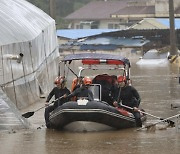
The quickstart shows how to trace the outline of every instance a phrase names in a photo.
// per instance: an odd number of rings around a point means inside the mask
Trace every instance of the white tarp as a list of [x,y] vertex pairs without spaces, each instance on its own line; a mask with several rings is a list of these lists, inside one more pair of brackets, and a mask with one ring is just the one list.
[[32,40],[40,34],[45,29],[52,23],[55,21],[51,18],[45,13],[30,3],[24,0],[0,0],[0,35],[1,33],[0,45],[2,45],[20,42],[25,42],[31,40]]
[[[32,103],[39,98],[39,90],[41,86],[41,92],[49,92],[53,85],[53,82],[52,82],[57,74],[57,62],[54,61],[59,56],[57,38],[56,33],[55,20],[48,15],[44,12],[30,3],[24,0],[0,0],[0,37],[1,35],[0,44],[0,85],[11,100],[11,101],[15,103],[18,108],[22,108],[26,107],[28,103]],[[9,58],[14,56],[17,57],[20,53],[24,55],[21,62],[19,64],[16,60]]]

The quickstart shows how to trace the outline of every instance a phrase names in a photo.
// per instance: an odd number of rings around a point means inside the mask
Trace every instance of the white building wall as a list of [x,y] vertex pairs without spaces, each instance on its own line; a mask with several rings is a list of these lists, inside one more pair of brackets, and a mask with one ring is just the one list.
[[[169,0],[156,0],[155,5],[155,7],[156,17],[165,17],[169,16]],[[174,2],[174,10],[178,8],[179,6],[180,8],[180,0],[173,0]]]
[[[115,20],[116,19],[112,20],[114,19],[110,20],[100,20],[99,23],[98,29],[120,29],[124,29],[128,27],[129,26],[125,25],[125,22],[128,22],[126,21],[120,22],[119,19]],[[74,24],[74,29],[91,29],[91,25],[89,24],[86,25],[84,24],[80,26],[80,21],[74,21],[73,26]],[[109,27],[108,25],[111,25],[110,28]]]
[[156,0],[155,7],[155,12],[157,17],[161,17],[165,16],[166,17],[168,15],[169,11],[169,1],[168,0],[164,1],[166,0]]
[[180,7],[180,0],[174,0],[174,7],[175,9],[179,7]]
[[[126,26],[127,21],[125,21],[125,20],[120,22],[118,18],[117,20],[101,20],[100,23],[100,29],[123,29],[127,28],[127,24]],[[109,24],[110,27],[108,27]],[[111,27],[113,28],[110,28]]]

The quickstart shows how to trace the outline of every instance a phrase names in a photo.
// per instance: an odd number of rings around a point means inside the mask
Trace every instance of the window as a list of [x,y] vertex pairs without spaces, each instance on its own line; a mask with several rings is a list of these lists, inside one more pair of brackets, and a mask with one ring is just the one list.
[[80,29],[80,25],[76,25],[76,29]]
[[111,23],[109,24],[108,25],[108,29],[113,29],[113,24]]

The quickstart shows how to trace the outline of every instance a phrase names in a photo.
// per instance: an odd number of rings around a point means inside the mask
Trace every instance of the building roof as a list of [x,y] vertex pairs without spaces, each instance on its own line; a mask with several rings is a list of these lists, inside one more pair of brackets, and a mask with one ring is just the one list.
[[102,44],[98,45],[92,45],[94,44],[90,45],[83,44],[81,45],[79,50],[84,50],[82,51],[87,50],[91,50],[95,51],[99,50],[103,50],[110,51],[108,50],[112,51],[117,50],[115,49],[120,48],[116,45],[109,44],[107,45],[100,45]]
[[[169,22],[169,18],[146,18],[142,20],[136,24],[130,27],[130,28],[135,29],[168,29],[170,28],[169,24],[170,26]],[[175,29],[180,29],[180,19],[176,18],[175,21]]]
[[[170,28],[169,19],[170,18],[156,18],[157,21],[163,24],[169,28]],[[175,29],[180,29],[180,18],[176,18],[174,21],[175,25]]]
[[91,45],[114,45],[128,47],[128,46],[131,47],[129,46],[134,47],[132,46],[136,47],[140,47],[144,45],[150,41],[148,40],[144,40],[141,38],[135,38],[137,39],[131,38],[119,37],[115,38],[117,37],[96,37],[98,38],[90,39],[88,41],[88,39],[83,42],[81,42],[82,44]]
[[60,37],[71,39],[76,39],[83,38],[95,35],[98,35],[104,33],[118,31],[120,30],[114,29],[60,29],[62,30],[57,30],[57,36]]
[[121,9],[113,14],[114,15],[134,15],[149,14],[155,14],[155,6],[128,6],[126,7]]
[[[79,9],[65,17],[65,19],[74,20],[92,20],[107,19],[111,19],[116,17],[127,16],[132,15],[130,16],[147,15],[147,17],[154,17],[156,13],[155,8],[155,3],[149,4],[148,5],[147,0],[137,0],[137,2],[132,0],[122,0],[120,1],[93,1],[91,2]],[[174,10],[175,14],[180,14],[180,7],[179,7]]]
[[123,0],[121,1],[94,1],[89,3],[78,10],[74,12],[66,17],[64,18],[67,19],[110,19],[111,17],[110,15],[127,6],[127,2],[131,0]]

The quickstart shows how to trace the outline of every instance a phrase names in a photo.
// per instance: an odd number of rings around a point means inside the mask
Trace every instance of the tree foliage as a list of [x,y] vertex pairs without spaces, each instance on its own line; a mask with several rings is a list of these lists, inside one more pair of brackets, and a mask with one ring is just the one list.
[[[58,26],[58,28],[67,28],[67,23],[63,19],[63,18],[76,10],[80,8],[86,4],[92,1],[97,1],[95,0],[55,0],[56,6],[56,22]],[[48,14],[49,14],[49,0],[26,0],[38,7],[42,10]]]
[[26,0],[28,1],[42,10],[48,14],[49,14],[49,0]]
[[[55,0],[56,6],[56,15],[62,17],[64,17],[78,9],[84,5],[94,0]],[[26,0],[28,1],[41,9],[47,13],[49,12],[49,0]]]

